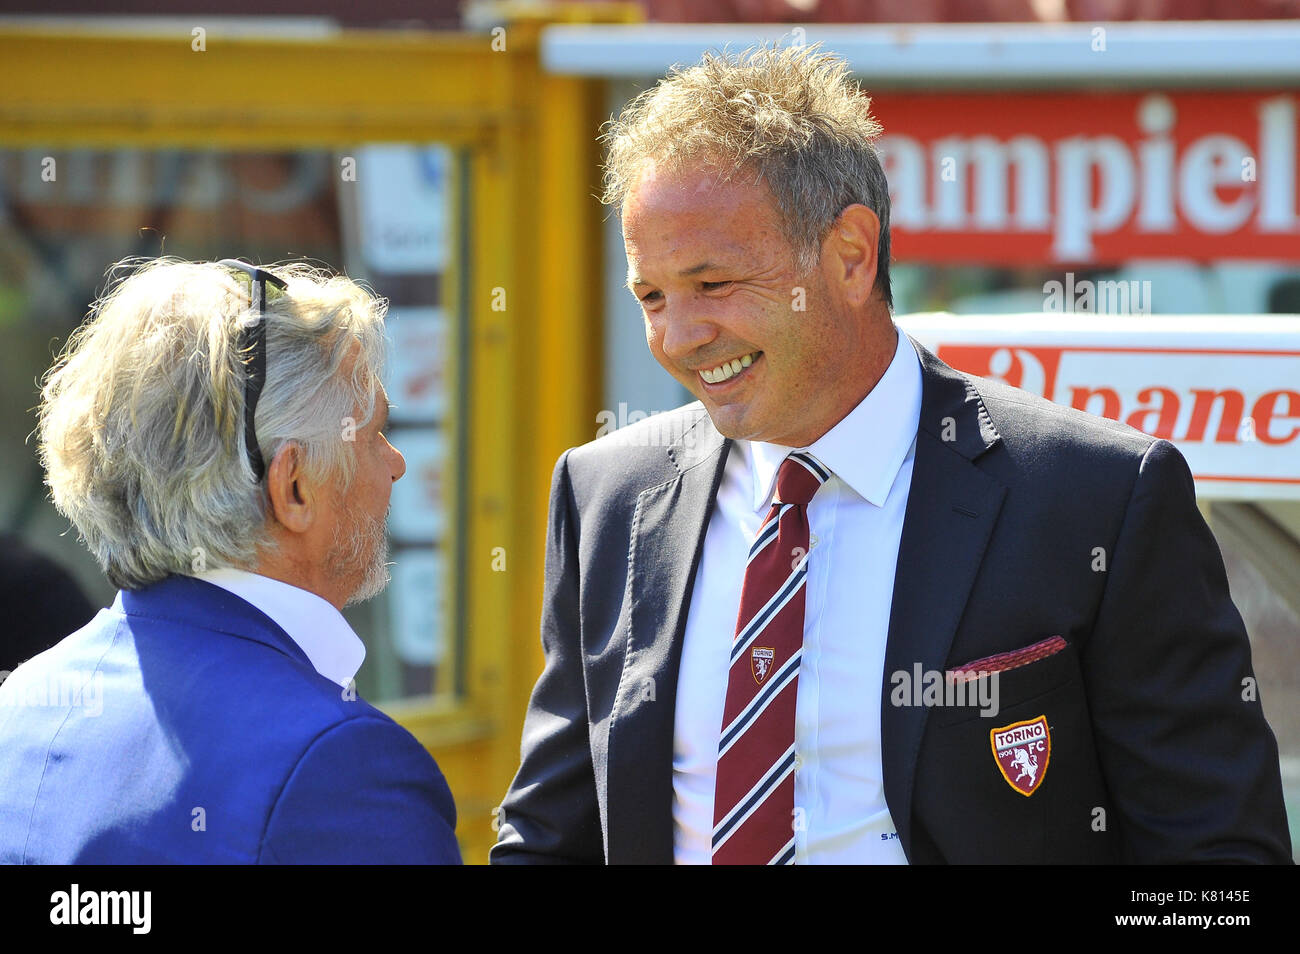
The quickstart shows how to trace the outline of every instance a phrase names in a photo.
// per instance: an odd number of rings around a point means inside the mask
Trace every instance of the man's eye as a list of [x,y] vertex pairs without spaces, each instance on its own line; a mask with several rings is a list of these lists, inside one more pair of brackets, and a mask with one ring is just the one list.
[[703,282],[702,286],[706,291],[719,290],[734,284],[730,281],[717,281],[715,282]]
[[638,299],[643,303],[648,303],[658,299],[656,298],[662,294],[658,291],[652,291]]

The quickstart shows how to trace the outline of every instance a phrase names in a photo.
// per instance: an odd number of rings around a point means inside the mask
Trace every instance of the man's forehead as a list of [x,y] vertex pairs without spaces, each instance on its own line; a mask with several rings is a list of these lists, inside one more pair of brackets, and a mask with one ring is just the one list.
[[706,173],[684,177],[664,178],[638,186],[628,193],[622,208],[621,222],[624,241],[630,253],[635,246],[661,245],[666,235],[680,233],[680,238],[688,240],[694,235],[710,234],[709,242],[717,242],[719,235],[735,235],[735,244],[744,244],[746,235],[774,224],[777,217],[777,210],[767,190],[750,182],[720,181]]
[[661,223],[659,228],[647,228],[631,233],[624,228],[624,244],[630,279],[640,278],[641,268],[670,269],[672,274],[689,277],[720,268],[728,268],[753,259],[766,243],[765,239],[773,230],[754,228],[752,217],[717,217],[704,221],[695,220],[676,223]]
[[643,208],[647,206],[684,209],[713,203],[760,202],[772,198],[760,179],[746,171],[728,175],[713,166],[695,164],[676,168],[663,168],[649,164],[629,190],[623,204],[624,220],[629,210]]
[[673,274],[686,278],[716,269],[727,269],[768,257],[774,243],[784,245],[784,235],[774,214],[765,214],[752,205],[726,204],[700,210],[709,214],[693,215],[685,210],[679,215],[669,211],[659,214],[653,208],[623,220],[624,249],[627,257],[629,284],[635,284],[646,267],[670,269]]

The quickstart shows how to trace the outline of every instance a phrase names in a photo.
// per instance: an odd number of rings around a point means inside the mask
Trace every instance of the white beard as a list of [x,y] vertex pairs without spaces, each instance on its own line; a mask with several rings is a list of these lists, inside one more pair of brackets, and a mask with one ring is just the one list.
[[379,520],[359,511],[356,519],[347,526],[336,525],[328,562],[338,579],[349,581],[357,580],[356,587],[346,600],[345,607],[371,599],[380,594],[389,583],[388,562],[388,540],[386,532],[386,521]]

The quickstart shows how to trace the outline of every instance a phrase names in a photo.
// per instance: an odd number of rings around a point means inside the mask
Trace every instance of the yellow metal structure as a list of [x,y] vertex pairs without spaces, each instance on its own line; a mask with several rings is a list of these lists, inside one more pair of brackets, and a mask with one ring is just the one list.
[[469,223],[468,288],[451,288],[448,301],[467,301],[469,341],[452,343],[469,361],[453,363],[452,392],[467,395],[466,433],[451,433],[451,453],[467,455],[465,496],[465,565],[458,567],[465,604],[448,615],[464,619],[464,693],[386,706],[438,759],[457,801],[461,844],[467,861],[483,862],[494,839],[494,811],[517,766],[523,712],[541,663],[538,627],[548,489],[553,463],[563,448],[592,439],[601,395],[601,258],[598,155],[595,137],[604,118],[600,83],[545,75],[538,64],[538,38],[547,21],[636,19],[636,8],[621,4],[553,6],[485,33],[346,32],[304,39],[196,33],[191,29],[134,34],[0,27],[0,147],[281,149],[314,147],[344,150],[371,142],[440,143],[468,150],[468,207],[451,211]]

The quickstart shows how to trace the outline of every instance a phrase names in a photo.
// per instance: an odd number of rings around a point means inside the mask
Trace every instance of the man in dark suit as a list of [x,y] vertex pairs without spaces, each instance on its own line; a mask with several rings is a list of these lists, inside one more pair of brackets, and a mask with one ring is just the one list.
[[888,189],[871,143],[878,131],[842,63],[811,51],[760,51],[743,58],[709,57],[637,99],[612,128],[606,199],[621,206],[631,289],[642,302],[651,352],[700,401],[564,454],[552,482],[542,630],[546,661],[525,721],[521,766],[505,800],[493,862],[807,863],[1288,861],[1290,850],[1275,744],[1254,691],[1249,645],[1184,461],[1170,443],[953,370],[894,328],[888,279]]
[[435,761],[408,731],[357,696],[353,680],[366,649],[341,614],[343,606],[376,595],[387,582],[385,519],[392,486],[406,470],[402,455],[385,439],[383,304],[349,281],[295,265],[267,271],[236,262],[196,263],[160,259],[129,271],[96,306],[47,379],[41,400],[40,451],[55,504],[73,523],[119,592],[114,603],[58,644],[18,667],[0,686],[0,863],[459,863],[453,799]]

